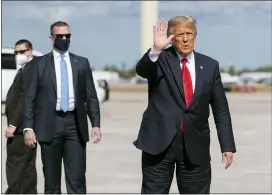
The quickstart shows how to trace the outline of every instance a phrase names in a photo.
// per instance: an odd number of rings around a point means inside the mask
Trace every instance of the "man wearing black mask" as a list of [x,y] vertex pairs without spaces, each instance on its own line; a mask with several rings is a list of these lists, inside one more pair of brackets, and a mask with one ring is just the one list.
[[5,132],[5,136],[7,137],[7,147],[6,173],[8,188],[6,194],[37,194],[37,184],[36,161],[36,148],[29,148],[25,146],[24,141],[24,137],[22,128],[21,111],[24,91],[26,90],[23,86],[23,77],[27,77],[29,68],[28,64],[33,58],[32,50],[33,50],[31,42],[25,39],[22,39],[16,42],[14,52],[16,65],[18,69],[13,82],[7,94],[6,102],[6,106],[5,113],[7,117],[8,127]]
[[100,124],[100,109],[94,84],[92,73],[88,59],[68,52],[70,44],[71,33],[68,24],[59,20],[50,26],[50,39],[53,45],[53,51],[32,61],[29,65],[31,68],[31,77],[27,80],[29,84],[29,88],[25,96],[22,114],[26,145],[30,147],[35,147],[37,140],[41,148],[41,152],[45,182],[44,194],[61,194],[61,163],[63,158],[65,172],[67,193],[80,194],[86,194],[86,181],[85,177],[86,167],[86,144],[89,140],[87,114],[92,124],[92,135],[94,143],[98,143],[101,139]]

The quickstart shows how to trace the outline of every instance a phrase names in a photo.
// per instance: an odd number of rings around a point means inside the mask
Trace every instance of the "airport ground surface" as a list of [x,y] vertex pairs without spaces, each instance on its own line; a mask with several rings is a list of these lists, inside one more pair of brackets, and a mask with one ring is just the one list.
[[[212,116],[210,118],[211,136],[212,177],[211,193],[271,193],[271,98],[271,94],[267,93],[246,94],[232,93],[227,94],[230,106],[237,148],[233,164],[227,171],[221,163],[221,156],[215,127]],[[112,93],[109,101],[101,106],[102,118],[102,127],[103,137],[101,142],[97,145],[90,143],[87,146],[87,193],[139,193],[141,188],[141,152],[134,147],[132,142],[136,139],[141,118],[142,113],[147,105],[147,93]],[[6,144],[6,139],[2,135],[2,194],[6,188],[5,169],[6,152],[5,148]],[[43,194],[44,184],[40,154],[40,150],[38,150],[37,164],[38,176],[38,192]],[[178,193],[177,187],[174,178],[170,193]],[[6,117],[2,114],[2,129],[6,129]],[[62,186],[62,192],[66,193],[64,175],[63,171]]]

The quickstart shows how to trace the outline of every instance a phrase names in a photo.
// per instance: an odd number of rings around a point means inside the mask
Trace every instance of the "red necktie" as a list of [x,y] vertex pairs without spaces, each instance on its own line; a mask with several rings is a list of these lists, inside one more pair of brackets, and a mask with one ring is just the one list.
[[[184,58],[181,60],[182,64],[182,77],[184,92],[185,100],[187,109],[192,99],[193,93],[192,81],[189,69],[188,68],[186,65],[186,64],[188,60],[185,58]],[[183,123],[181,123],[180,128],[180,129],[182,133],[184,129],[183,127]]]

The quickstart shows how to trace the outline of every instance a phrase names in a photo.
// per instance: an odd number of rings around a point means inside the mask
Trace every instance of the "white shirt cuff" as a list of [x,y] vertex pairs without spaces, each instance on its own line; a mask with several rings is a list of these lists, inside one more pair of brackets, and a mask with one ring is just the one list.
[[27,128],[23,129],[24,134],[26,131],[32,131],[34,130],[30,128]]
[[155,51],[157,52],[153,51],[153,47],[152,47],[150,52],[149,53],[149,57],[152,62],[156,62],[158,59],[161,52],[162,51]]
[[15,128],[16,130],[16,127],[10,124],[9,127]]

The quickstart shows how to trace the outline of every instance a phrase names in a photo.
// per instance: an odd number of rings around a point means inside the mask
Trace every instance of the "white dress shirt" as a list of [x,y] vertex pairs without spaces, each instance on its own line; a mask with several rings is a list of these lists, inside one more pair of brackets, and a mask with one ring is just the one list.
[[[62,55],[64,55],[64,59],[67,65],[68,75],[69,93],[69,109],[67,110],[71,111],[74,110],[75,106],[75,100],[73,82],[73,76],[71,64],[68,50],[67,52]],[[61,69],[60,65],[61,57],[62,54],[59,53],[54,50],[53,51],[54,60],[56,76],[57,92],[57,99],[56,110],[59,111],[61,110],[60,106],[61,96]]]
[[[54,62],[56,75],[57,93],[57,98],[56,111],[60,111],[61,110],[60,106],[61,94],[61,66],[60,68],[61,55],[64,55],[64,59],[66,63],[68,72],[68,76],[69,94],[69,109],[67,110],[71,111],[74,110],[75,106],[75,99],[73,83],[73,76],[71,64],[68,50],[66,53],[62,54],[59,53],[54,50],[53,49]],[[22,131],[31,130],[33,130],[34,129],[26,128]]]
[[[193,91],[194,93],[196,80],[195,67],[195,59],[193,51],[191,54],[186,57],[187,61],[186,65],[188,68],[191,76]],[[154,52],[153,53],[153,48],[152,48],[149,54],[149,57],[152,62],[156,62],[158,59],[161,52],[162,51]],[[180,60],[180,66],[182,70],[182,65],[183,67],[181,60],[184,58],[177,52],[176,52]]]

